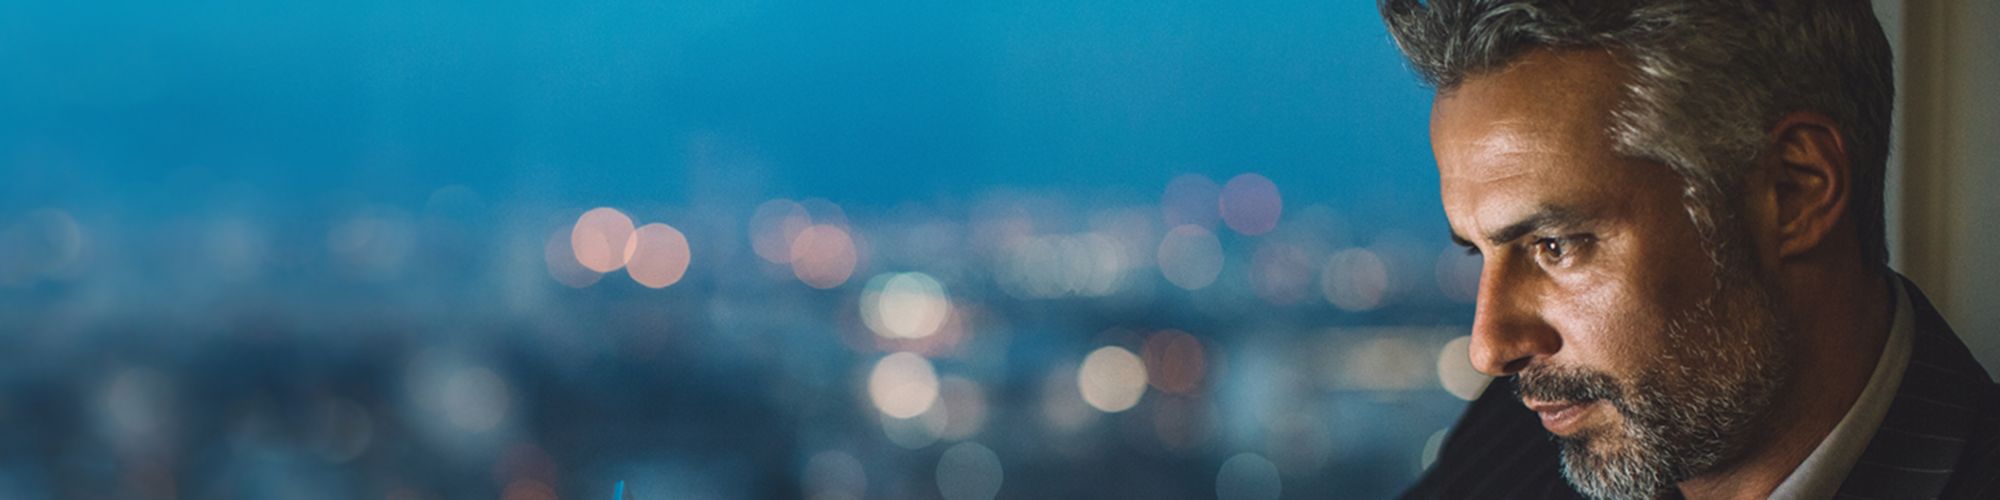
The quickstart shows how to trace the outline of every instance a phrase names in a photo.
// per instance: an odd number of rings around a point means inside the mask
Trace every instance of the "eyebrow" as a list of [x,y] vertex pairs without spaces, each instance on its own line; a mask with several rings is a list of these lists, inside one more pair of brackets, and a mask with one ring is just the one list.
[[[1520,220],[1487,233],[1484,237],[1489,243],[1500,244],[1513,241],[1529,234],[1555,228],[1573,227],[1589,219],[1586,213],[1570,207],[1553,205],[1543,205]],[[1453,230],[1450,235],[1451,240],[1456,244],[1463,247],[1471,248],[1475,245]]]

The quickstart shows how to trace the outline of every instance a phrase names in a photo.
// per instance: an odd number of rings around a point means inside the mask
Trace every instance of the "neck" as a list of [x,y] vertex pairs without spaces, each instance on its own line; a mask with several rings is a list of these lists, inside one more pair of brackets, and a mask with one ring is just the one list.
[[1895,307],[1890,274],[1883,269],[1842,273],[1818,269],[1779,275],[1775,288],[1783,293],[1776,305],[1790,314],[1795,355],[1791,379],[1777,397],[1758,434],[1769,437],[1753,440],[1740,457],[1679,484],[1681,492],[1689,499],[1765,498],[1800,466],[1850,410],[1869,381],[1887,341]]

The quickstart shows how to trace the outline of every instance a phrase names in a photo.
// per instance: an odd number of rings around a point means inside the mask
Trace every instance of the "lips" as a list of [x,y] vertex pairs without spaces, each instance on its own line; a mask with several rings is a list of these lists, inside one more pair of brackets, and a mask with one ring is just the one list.
[[1583,418],[1596,406],[1597,401],[1541,401],[1524,399],[1523,403],[1532,411],[1537,413],[1544,428],[1554,434],[1567,437],[1573,434],[1581,427]]

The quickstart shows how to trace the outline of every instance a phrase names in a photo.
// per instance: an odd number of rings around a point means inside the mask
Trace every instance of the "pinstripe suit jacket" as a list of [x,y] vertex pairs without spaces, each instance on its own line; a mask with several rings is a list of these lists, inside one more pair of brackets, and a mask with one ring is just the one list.
[[[1877,499],[2000,499],[2000,390],[1922,293],[1905,280],[1916,322],[1910,362],[1885,418],[1837,493],[1836,498]],[[1580,497],[1561,476],[1558,448],[1533,414],[1514,397],[1512,378],[1497,379],[1468,408],[1446,440],[1436,462],[1404,498],[1555,499]]]

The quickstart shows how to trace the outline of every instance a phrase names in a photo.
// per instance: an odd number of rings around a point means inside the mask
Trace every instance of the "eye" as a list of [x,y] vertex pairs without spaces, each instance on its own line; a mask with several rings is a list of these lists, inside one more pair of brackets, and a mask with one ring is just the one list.
[[1566,238],[1548,237],[1537,239],[1535,244],[1540,256],[1545,259],[1560,260],[1568,254],[1569,248],[1569,243]]
[[1533,249],[1536,259],[1546,266],[1564,265],[1570,262],[1584,246],[1594,240],[1588,235],[1575,235],[1571,236],[1545,237],[1536,239],[1533,243]]

